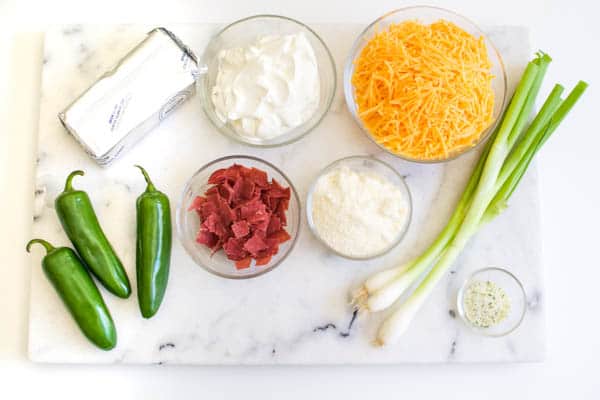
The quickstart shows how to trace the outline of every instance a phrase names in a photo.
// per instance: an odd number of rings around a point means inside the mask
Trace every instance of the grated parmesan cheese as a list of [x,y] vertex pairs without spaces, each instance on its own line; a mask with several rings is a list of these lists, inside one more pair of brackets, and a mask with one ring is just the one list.
[[344,255],[355,258],[364,258],[376,255],[391,246],[406,225],[408,218],[407,200],[399,188],[380,175],[367,172],[359,172],[346,167],[340,167],[319,178],[314,189],[312,203],[312,220],[317,233],[332,249]]

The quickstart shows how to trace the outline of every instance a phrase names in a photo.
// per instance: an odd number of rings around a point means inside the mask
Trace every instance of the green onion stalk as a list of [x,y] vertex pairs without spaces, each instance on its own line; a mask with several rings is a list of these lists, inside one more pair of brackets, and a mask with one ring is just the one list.
[[[551,59],[547,54],[539,52],[526,68],[509,105],[484,148],[450,220],[428,249],[417,258],[397,267],[379,272],[367,279],[353,295],[353,304],[360,310],[375,312],[386,309],[398,303],[379,329],[375,341],[376,345],[385,345],[394,342],[405,332],[416,313],[471,239],[481,227],[496,217],[507,207],[508,201],[527,169],[534,156],[570,111],[587,87],[586,83],[580,81],[565,99],[560,98],[564,89],[561,85],[556,85],[531,123],[528,122]],[[422,278],[421,282],[405,301],[399,302],[400,297]]]

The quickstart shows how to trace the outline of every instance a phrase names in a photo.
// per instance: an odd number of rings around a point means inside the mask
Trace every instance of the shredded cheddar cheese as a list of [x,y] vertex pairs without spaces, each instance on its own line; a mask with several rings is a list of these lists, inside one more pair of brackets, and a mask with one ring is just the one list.
[[377,33],[362,50],[355,62],[355,70],[352,78],[359,115],[365,126],[376,141],[394,153],[417,160],[435,160],[448,158],[463,150],[476,144],[481,135],[492,123],[494,103],[491,68],[484,39],[475,37],[448,21],[441,20],[430,25],[426,25],[413,21],[390,25],[387,30]]

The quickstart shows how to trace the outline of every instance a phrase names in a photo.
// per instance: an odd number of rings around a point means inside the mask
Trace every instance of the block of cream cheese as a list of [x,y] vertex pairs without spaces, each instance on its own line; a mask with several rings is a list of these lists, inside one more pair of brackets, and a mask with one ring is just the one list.
[[195,93],[195,83],[198,77],[198,62],[193,53],[171,32],[163,28],[156,28],[148,33],[147,37],[82,94],[58,116],[64,126],[76,139],[90,156],[102,166],[106,166],[130,148],[150,130],[157,125],[177,107]]

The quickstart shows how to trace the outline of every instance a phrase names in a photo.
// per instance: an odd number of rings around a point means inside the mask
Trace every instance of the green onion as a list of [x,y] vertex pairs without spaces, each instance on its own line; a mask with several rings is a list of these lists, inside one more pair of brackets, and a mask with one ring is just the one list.
[[374,274],[354,293],[353,302],[359,309],[374,312],[383,310],[393,305],[405,292],[422,278],[421,282],[405,301],[398,304],[379,329],[375,343],[382,346],[391,343],[404,333],[415,315],[439,281],[460,254],[471,238],[484,225],[504,210],[510,197],[526,171],[532,159],[584,92],[588,84],[580,81],[565,100],[561,100],[562,86],[556,85],[532,122],[527,125],[551,58],[547,54],[539,52],[526,68],[509,105],[495,131],[486,145],[449,222],[429,248],[419,257],[398,267]]

